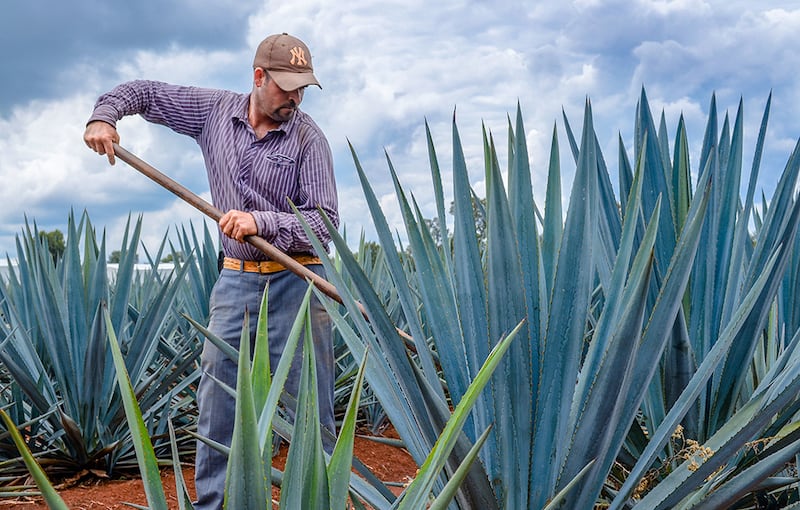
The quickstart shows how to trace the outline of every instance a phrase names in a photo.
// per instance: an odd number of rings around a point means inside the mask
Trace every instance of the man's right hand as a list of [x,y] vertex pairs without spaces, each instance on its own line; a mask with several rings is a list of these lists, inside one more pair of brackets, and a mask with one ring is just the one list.
[[96,152],[101,155],[107,155],[109,163],[114,166],[115,161],[113,143],[118,143],[120,139],[119,135],[115,127],[103,121],[92,121],[86,127],[84,134],[84,140],[87,146]]

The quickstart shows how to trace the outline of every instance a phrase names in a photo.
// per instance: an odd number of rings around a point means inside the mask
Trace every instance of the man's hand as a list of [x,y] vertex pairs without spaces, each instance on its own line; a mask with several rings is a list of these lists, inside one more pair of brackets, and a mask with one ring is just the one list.
[[88,124],[84,133],[84,140],[87,146],[96,152],[101,155],[107,155],[110,164],[114,165],[115,161],[113,143],[118,143],[120,139],[119,135],[115,127],[103,121],[93,121]]
[[243,242],[245,236],[258,234],[256,222],[252,214],[237,210],[230,210],[221,217],[219,221],[220,228],[223,234],[240,242]]

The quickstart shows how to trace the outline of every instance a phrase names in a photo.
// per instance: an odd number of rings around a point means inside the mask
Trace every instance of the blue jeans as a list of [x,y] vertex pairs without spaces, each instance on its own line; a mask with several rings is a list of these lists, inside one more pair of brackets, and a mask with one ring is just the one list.
[[[249,315],[251,353],[253,348],[258,315],[265,286],[269,282],[268,315],[268,326],[270,365],[273,371],[277,366],[293,323],[308,287],[308,283],[289,271],[267,274],[249,273],[224,268],[211,293],[209,330],[238,350],[240,341],[245,308]],[[230,446],[234,424],[235,401],[210,375],[236,388],[237,364],[206,339],[201,358],[202,374],[197,393],[199,413],[198,434],[225,445]],[[333,413],[334,367],[331,321],[323,306],[316,297],[311,298],[312,335],[315,350],[320,417],[322,425],[335,433],[335,425]],[[196,510],[217,510],[222,508],[226,473],[227,457],[198,440],[197,444],[195,482],[197,494]],[[302,360],[302,337],[284,388],[291,395],[297,396]],[[320,265],[308,265],[309,269],[324,277],[324,268]]]

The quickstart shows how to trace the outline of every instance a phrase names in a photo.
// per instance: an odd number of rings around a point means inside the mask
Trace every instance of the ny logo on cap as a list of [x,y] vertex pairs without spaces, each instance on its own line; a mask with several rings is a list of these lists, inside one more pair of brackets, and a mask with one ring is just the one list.
[[290,63],[294,65],[304,66],[308,64],[303,49],[299,47],[295,46],[295,47],[291,48],[290,52],[292,56]]

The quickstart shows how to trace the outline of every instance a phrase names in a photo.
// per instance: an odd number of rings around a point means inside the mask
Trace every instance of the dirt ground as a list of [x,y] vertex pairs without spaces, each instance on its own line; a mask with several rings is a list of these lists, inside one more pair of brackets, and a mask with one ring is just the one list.
[[[109,480],[88,475],[71,483],[69,487],[59,488],[59,493],[71,510],[83,510],[130,509],[129,503],[146,506],[147,503],[141,479]],[[360,437],[355,438],[354,454],[383,481],[392,483],[391,489],[398,494],[402,491],[402,485],[411,481],[415,475],[417,467],[406,450]],[[7,508],[16,510],[37,509],[46,509],[47,507],[40,497],[19,497],[12,499],[0,499],[0,510]],[[162,481],[170,508],[178,508],[175,479],[173,469],[163,469],[162,474]],[[182,471],[190,495],[194,498],[194,467],[188,464]],[[284,446],[275,459],[274,465],[282,469],[285,462],[286,448]],[[383,434],[387,437],[398,437],[391,429]],[[273,500],[279,497],[277,489],[273,488]]]

